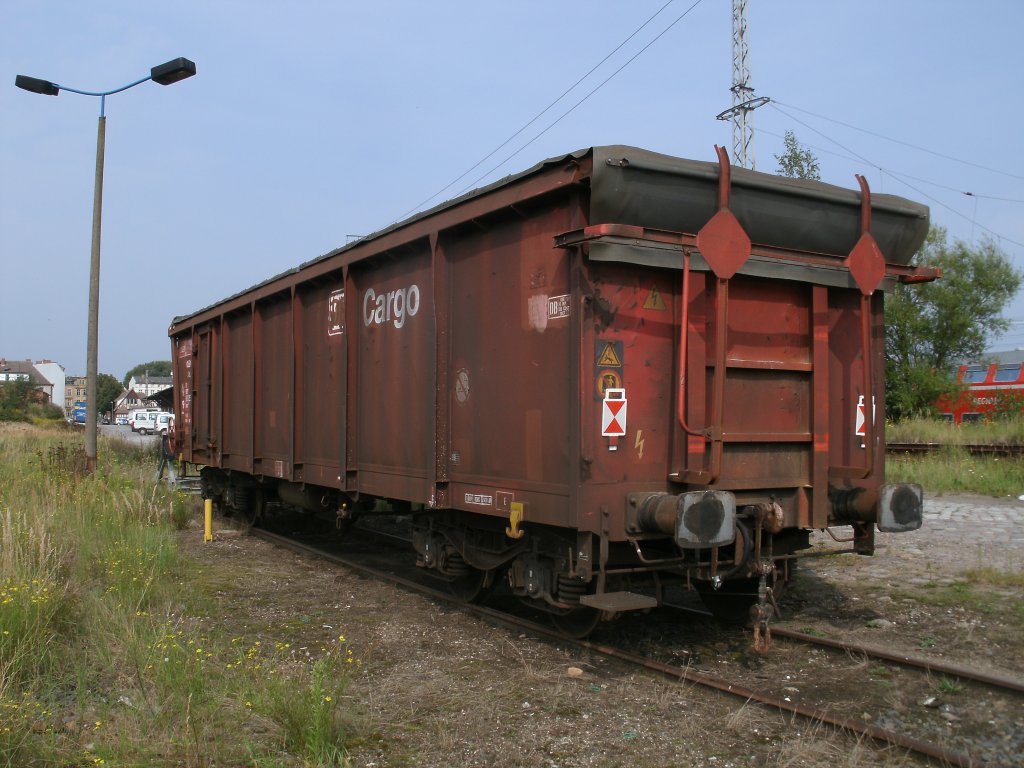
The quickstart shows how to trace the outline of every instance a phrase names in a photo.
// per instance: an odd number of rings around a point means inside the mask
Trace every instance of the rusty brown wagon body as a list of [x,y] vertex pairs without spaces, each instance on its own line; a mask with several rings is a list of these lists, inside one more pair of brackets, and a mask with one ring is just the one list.
[[517,594],[552,611],[570,632],[589,627],[590,618],[656,605],[664,583],[675,578],[706,589],[710,600],[736,580],[746,592],[784,576],[787,559],[805,546],[809,529],[851,524],[859,551],[871,551],[874,526],[905,531],[921,525],[920,488],[883,485],[883,291],[897,281],[932,279],[934,273],[907,265],[928,231],[928,209],[904,199],[777,177],[731,168],[722,151],[718,163],[689,161],[615,145],[555,158],[320,257],[203,310],[175,319],[171,326],[179,451],[185,460],[203,466],[204,492],[227,509],[253,514],[274,501],[340,517],[385,510],[413,515],[419,560],[470,598],[500,572]]

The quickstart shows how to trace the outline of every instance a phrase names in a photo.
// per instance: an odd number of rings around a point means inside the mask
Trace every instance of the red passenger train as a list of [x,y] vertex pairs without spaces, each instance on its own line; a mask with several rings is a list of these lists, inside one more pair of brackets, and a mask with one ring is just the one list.
[[871,553],[876,529],[904,532],[921,526],[921,487],[884,484],[883,292],[898,282],[934,279],[935,272],[908,264],[928,233],[928,208],[900,198],[858,191],[731,168],[723,149],[716,163],[690,161],[625,146],[606,146],[557,157],[343,247],[171,323],[179,451],[185,460],[202,466],[203,493],[225,511],[257,516],[270,506],[346,520],[369,514],[396,513],[411,520],[418,563],[470,600],[500,578],[524,601],[549,612],[563,632],[584,635],[601,619],[657,605],[673,582],[697,589],[715,611],[741,607],[761,617],[815,528],[850,525],[856,551]]
[[960,396],[952,401],[948,398],[941,398],[936,407],[940,415],[958,425],[991,419],[998,414],[1024,414],[1024,366],[1020,361],[1014,362],[1007,361],[999,363],[961,365],[956,378],[962,389]]

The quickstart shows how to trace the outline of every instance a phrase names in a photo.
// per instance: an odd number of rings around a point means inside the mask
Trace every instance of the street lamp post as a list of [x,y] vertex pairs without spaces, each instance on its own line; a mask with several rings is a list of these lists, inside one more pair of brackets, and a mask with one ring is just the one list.
[[56,96],[62,90],[83,95],[100,97],[100,113],[98,123],[91,252],[87,334],[87,381],[86,392],[87,404],[85,433],[86,471],[93,474],[96,465],[98,406],[97,400],[98,324],[100,258],[103,177],[105,144],[105,98],[150,80],[162,85],[168,85],[197,74],[195,63],[185,58],[178,58],[151,69],[150,75],[115,89],[99,92],[79,90],[37,78],[20,75],[16,75],[15,86],[33,93]]

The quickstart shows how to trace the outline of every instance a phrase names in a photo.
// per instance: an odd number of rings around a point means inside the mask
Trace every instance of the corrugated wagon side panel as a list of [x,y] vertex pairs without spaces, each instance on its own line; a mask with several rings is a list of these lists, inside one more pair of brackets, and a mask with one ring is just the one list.
[[464,230],[447,250],[452,263],[451,294],[451,380],[449,396],[452,428],[450,471],[453,484],[453,507],[508,517],[511,500],[527,500],[527,520],[562,525],[570,523],[570,465],[570,421],[574,416],[571,393],[576,379],[572,370],[570,255],[553,246],[554,235],[569,226],[566,209],[541,207],[530,211],[529,216],[514,215],[489,221],[485,230]]
[[[849,468],[854,479],[870,473],[877,481],[884,473],[884,453],[878,449],[868,452],[864,444],[864,436],[858,434],[859,423],[866,410],[864,370],[866,352],[863,338],[861,297],[851,292],[833,292],[830,301],[829,368],[832,409],[830,413],[830,466]],[[877,444],[884,424],[884,340],[883,297],[877,294],[869,300],[868,323],[870,330],[870,364],[871,388],[874,393],[874,440]]]
[[282,478],[291,478],[292,447],[294,415],[294,364],[292,302],[289,294],[279,294],[257,305],[257,322],[254,335],[256,396],[255,409],[255,443],[254,472]]
[[193,329],[191,348],[191,368],[193,385],[190,400],[190,431],[189,436],[192,446],[193,460],[199,463],[216,463],[219,459],[219,431],[220,419],[219,398],[222,390],[220,386],[219,343],[218,335],[220,323],[215,320]]
[[[589,478],[584,490],[585,503],[581,506],[579,527],[597,532],[605,528],[616,532],[624,528],[622,517],[627,492],[641,490],[664,491],[670,469],[668,459],[675,420],[673,390],[675,382],[679,280],[678,275],[667,270],[587,261],[586,302],[587,310],[582,341],[580,403],[582,407],[581,453]],[[606,415],[606,397],[618,397],[615,391],[621,392],[626,405],[615,413],[614,423]],[[617,426],[625,430],[624,436],[608,437],[603,432],[615,432]]]
[[297,324],[296,387],[295,480],[326,486],[340,487],[344,452],[346,385],[344,305],[344,291],[340,273],[323,282],[303,284],[297,290]]
[[186,461],[193,461],[192,433],[193,429],[192,408],[194,381],[192,348],[193,344],[191,328],[172,336],[172,362],[175,385],[174,392],[175,402],[177,449]]
[[349,269],[355,303],[347,312],[355,322],[356,366],[353,404],[356,432],[352,449],[360,492],[424,503],[433,497],[435,464],[436,347],[433,296],[432,256],[428,241],[423,239],[396,253],[385,253],[354,265]]
[[253,334],[253,319],[250,308],[224,318],[221,349],[224,385],[224,422],[222,448],[222,467],[252,472],[254,375]]

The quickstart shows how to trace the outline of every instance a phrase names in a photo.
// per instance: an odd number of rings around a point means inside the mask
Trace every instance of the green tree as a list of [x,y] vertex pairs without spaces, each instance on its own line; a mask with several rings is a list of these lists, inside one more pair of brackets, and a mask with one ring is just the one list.
[[28,380],[17,380],[0,382],[0,421],[28,421],[28,405],[33,386]]
[[792,130],[786,130],[783,138],[785,149],[784,154],[774,156],[779,163],[778,170],[779,174],[787,177],[805,179],[820,180],[819,164],[815,155],[808,149],[801,146],[797,140],[795,134]]
[[114,402],[124,389],[120,381],[110,374],[104,374],[102,373],[97,376],[97,395],[98,413],[101,414],[113,410],[114,406]]
[[915,285],[899,284],[885,300],[886,340],[886,408],[889,416],[897,420],[931,413],[936,399],[943,394],[956,395],[955,369],[960,363],[980,360],[990,341],[1008,328],[1008,321],[1002,317],[1003,310],[1019,289],[1024,274],[1014,268],[1006,254],[992,241],[986,240],[974,248],[959,240],[948,244],[946,229],[934,225],[916,258],[919,263],[943,270],[941,280]]
[[35,385],[31,380],[19,380],[0,382],[0,421],[20,421],[29,422],[36,419],[49,420],[63,420],[64,415],[61,409],[49,402],[44,402],[45,398],[42,393],[36,390]]
[[171,377],[172,363],[169,361],[152,361],[137,365],[131,369],[126,373],[122,382],[126,389],[129,382],[133,376]]

